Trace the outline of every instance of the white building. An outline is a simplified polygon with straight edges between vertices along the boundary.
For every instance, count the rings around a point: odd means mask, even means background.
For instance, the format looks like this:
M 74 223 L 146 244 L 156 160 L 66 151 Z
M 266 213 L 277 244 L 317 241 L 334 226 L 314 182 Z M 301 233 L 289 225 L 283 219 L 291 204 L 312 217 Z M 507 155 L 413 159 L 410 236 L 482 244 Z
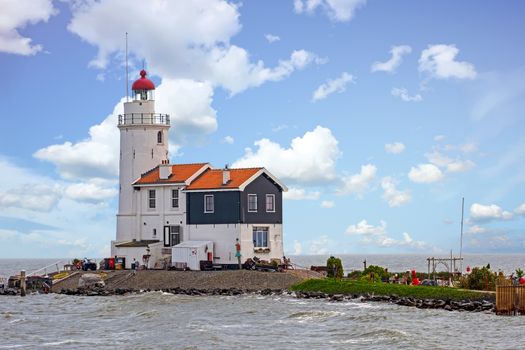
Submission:
M 187 241 L 213 241 L 213 250 L 206 255 L 216 265 L 227 267 L 236 266 L 235 247 L 236 239 L 240 240 L 242 260 L 255 256 L 267 260 L 283 257 L 282 206 L 282 193 L 287 188 L 264 168 L 234 169 L 213 169 L 209 163 L 179 164 L 168 164 L 168 131 L 170 127 L 169 115 L 155 113 L 154 85 L 146 76 L 146 72 L 141 70 L 140 77 L 133 85 L 133 101 L 124 103 L 124 114 L 119 116 L 120 142 L 119 210 L 117 216 L 116 240 L 111 243 L 111 256 L 125 257 L 128 269 L 134 259 L 142 264 L 146 255 L 151 255 L 147 265 L 152 268 L 164 261 L 171 262 L 172 247 Z

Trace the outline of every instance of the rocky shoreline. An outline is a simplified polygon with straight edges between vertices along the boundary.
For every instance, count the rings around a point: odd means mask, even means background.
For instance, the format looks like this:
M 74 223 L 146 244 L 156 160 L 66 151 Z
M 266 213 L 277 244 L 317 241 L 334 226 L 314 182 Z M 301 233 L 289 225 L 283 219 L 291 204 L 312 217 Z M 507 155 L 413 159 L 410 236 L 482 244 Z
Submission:
M 112 290 L 103 288 L 84 288 L 62 289 L 53 293 L 74 296 L 112 296 L 138 294 L 152 292 L 162 292 L 176 295 L 199 296 L 235 296 L 251 294 L 266 296 L 271 295 L 286 295 L 302 299 L 311 299 L 324 300 L 330 302 L 359 301 L 362 302 L 385 302 L 403 306 L 414 307 L 421 309 L 441 309 L 449 311 L 490 312 L 495 312 L 495 303 L 489 300 L 464 300 L 420 299 L 409 297 L 400 297 L 395 295 L 387 296 L 382 296 L 366 294 L 362 295 L 329 294 L 321 292 L 294 292 L 287 289 L 263 289 L 217 288 L 209 289 L 185 288 L 175 287 L 177 288 L 157 289 L 146 289 L 138 290 L 131 288 L 117 288 Z M 0 295 L 6 295 L 15 296 L 20 294 L 18 290 L 14 289 L 8 289 L 4 291 L 0 290 Z

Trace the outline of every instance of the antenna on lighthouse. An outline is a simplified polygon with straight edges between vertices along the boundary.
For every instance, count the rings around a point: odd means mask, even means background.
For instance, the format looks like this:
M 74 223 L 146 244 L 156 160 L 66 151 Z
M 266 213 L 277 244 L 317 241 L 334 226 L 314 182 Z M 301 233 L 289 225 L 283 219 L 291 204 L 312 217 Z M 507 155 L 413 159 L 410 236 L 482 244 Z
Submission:
M 463 240 L 463 231 L 464 213 L 464 197 L 462 197 L 462 206 L 461 223 L 461 227 L 460 246 L 460 271 L 461 275 L 463 271 L 462 268 L 462 258 Z
M 128 32 L 126 32 L 125 35 L 125 47 L 126 71 L 126 102 L 129 102 L 129 85 L 128 66 Z

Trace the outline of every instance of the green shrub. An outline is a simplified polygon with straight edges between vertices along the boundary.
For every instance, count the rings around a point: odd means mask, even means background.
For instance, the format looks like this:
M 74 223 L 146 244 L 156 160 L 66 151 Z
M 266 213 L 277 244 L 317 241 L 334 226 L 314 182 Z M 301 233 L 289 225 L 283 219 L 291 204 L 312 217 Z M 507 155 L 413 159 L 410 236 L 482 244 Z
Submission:
M 524 277 L 524 272 L 521 268 L 517 268 L 515 272 L 517 277 L 519 278 Z
M 370 265 L 363 271 L 362 275 L 359 280 L 362 281 L 366 281 L 381 282 L 382 278 L 387 278 L 389 277 L 389 273 L 382 267 L 374 265 Z
M 343 268 L 342 264 L 341 259 L 331 256 L 327 261 L 327 275 L 328 277 L 337 278 L 342 278 L 343 276 Z
M 488 266 L 484 267 L 474 267 L 469 275 L 464 279 L 460 282 L 461 286 L 469 289 L 478 290 L 495 290 L 496 282 L 497 275 L 492 272 Z

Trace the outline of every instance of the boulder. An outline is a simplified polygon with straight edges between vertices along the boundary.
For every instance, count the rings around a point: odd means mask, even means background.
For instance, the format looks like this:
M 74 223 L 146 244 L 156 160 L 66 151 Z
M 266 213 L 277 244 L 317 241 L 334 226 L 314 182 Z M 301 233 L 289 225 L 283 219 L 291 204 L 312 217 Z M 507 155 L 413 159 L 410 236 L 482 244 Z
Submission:
M 105 284 L 102 278 L 99 274 L 87 273 L 89 274 L 84 274 L 80 277 L 78 285 L 78 288 L 101 288 L 105 287 Z

